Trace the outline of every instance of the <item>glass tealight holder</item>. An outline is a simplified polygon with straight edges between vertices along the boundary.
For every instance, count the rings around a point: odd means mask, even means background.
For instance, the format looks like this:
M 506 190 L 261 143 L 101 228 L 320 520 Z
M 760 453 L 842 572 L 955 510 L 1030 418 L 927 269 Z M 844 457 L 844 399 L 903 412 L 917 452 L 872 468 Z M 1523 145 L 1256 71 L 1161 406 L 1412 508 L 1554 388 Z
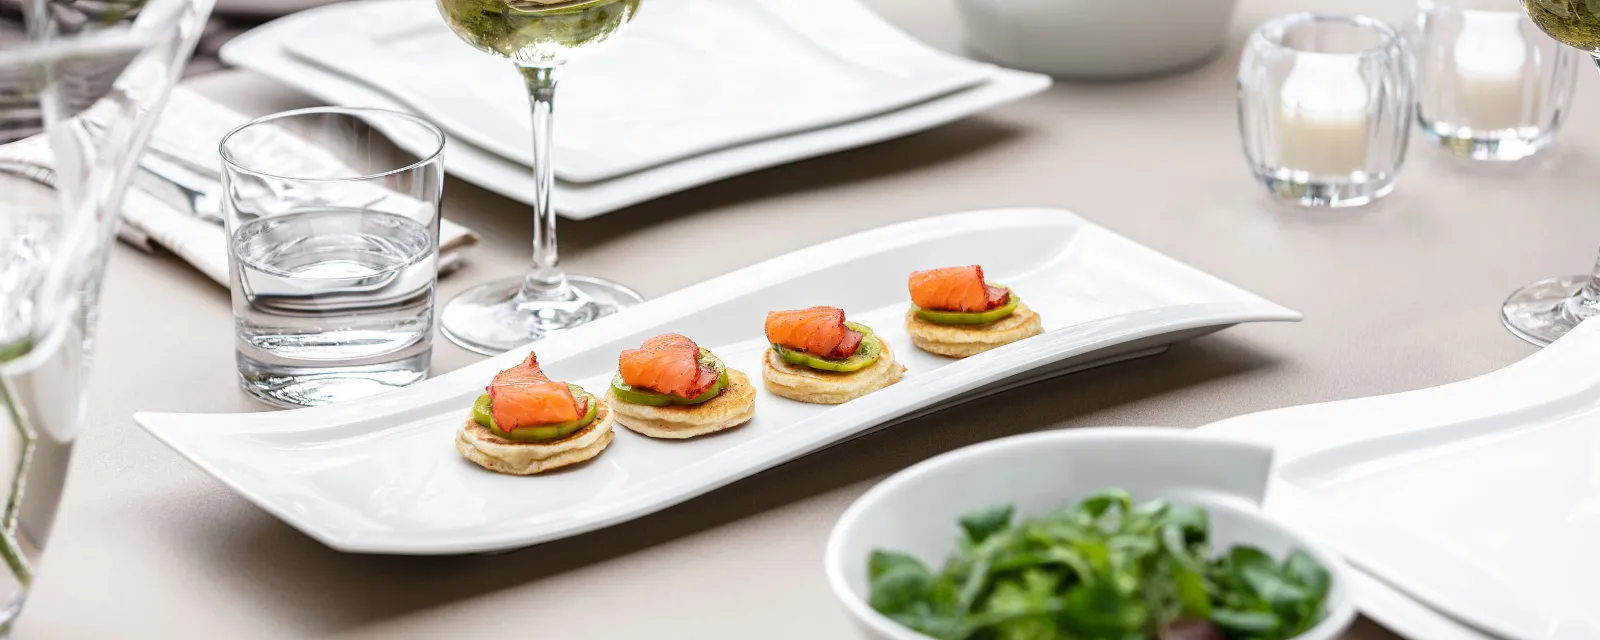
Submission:
M 1405 157 L 1414 106 L 1411 63 L 1398 32 L 1381 22 L 1364 16 L 1329 13 L 1302 13 L 1284 16 L 1263 24 L 1250 37 L 1240 64 L 1238 79 L 1239 120 L 1245 155 L 1254 175 L 1276 198 L 1309 207 L 1346 207 L 1366 204 L 1391 193 Z
M 1525 15 L 1518 0 L 1416 0 L 1413 17 L 1406 27 L 1405 38 L 1417 66 L 1418 123 L 1427 140 L 1458 155 L 1479 160 L 1512 161 L 1532 156 L 1551 142 L 1569 108 L 1583 54 L 1544 35 Z

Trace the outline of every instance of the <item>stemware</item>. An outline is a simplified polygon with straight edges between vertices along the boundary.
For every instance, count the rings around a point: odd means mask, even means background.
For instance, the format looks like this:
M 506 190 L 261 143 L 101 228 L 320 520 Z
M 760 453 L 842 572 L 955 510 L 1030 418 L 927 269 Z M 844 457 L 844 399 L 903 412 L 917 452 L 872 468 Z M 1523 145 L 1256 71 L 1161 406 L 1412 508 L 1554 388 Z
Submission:
M 1561 276 L 1535 282 L 1515 291 L 1502 305 L 1502 321 L 1511 332 L 1528 341 L 1541 346 L 1547 345 L 1564 335 L 1583 320 L 1600 314 L 1600 256 L 1589 274 Z M 1524 10 L 1534 23 L 1555 40 L 1596 57 L 1596 62 L 1600 65 L 1600 5 L 1584 0 L 1523 0 Z
M 642 296 L 623 285 L 599 278 L 566 275 L 559 265 L 556 231 L 556 214 L 551 199 L 554 183 L 551 149 L 555 90 L 563 65 L 574 53 L 601 44 L 620 33 L 636 14 L 642 0 L 436 0 L 446 23 L 460 38 L 481 51 L 507 58 L 515 63 L 526 84 L 533 120 L 533 170 L 535 179 L 533 251 L 531 266 L 523 277 L 493 281 L 465 291 L 447 304 L 441 316 L 441 332 L 463 347 L 488 355 L 503 352 L 559 331 L 568 330 L 642 301 Z
M 5 505 L 0 518 L 0 636 L 7 635 L 32 582 L 62 494 L 67 465 L 85 409 L 84 396 L 99 282 L 116 229 L 123 190 L 170 88 L 180 76 L 208 15 L 212 0 L 37 0 L 16 7 L 0 3 L 0 487 Z

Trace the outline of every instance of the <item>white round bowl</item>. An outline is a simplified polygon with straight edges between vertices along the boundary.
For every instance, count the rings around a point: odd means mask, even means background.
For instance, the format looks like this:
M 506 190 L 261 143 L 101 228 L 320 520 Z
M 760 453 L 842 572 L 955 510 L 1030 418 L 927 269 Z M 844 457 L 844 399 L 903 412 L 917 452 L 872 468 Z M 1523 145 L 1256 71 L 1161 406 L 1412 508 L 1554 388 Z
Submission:
M 1184 430 L 1157 428 L 1099 428 L 1054 431 L 1000 439 L 946 453 L 899 472 L 868 491 L 844 513 L 830 535 L 825 555 L 825 569 L 831 589 L 870 637 L 886 640 L 924 640 L 928 638 L 878 613 L 868 605 L 867 563 L 871 552 L 878 549 L 904 551 L 937 568 L 954 549 L 959 517 L 979 509 L 1010 502 L 1022 517 L 1071 504 L 1107 488 L 1126 488 L 1138 502 L 1160 498 L 1209 510 L 1212 546 L 1220 550 L 1238 544 L 1250 544 L 1281 560 L 1293 549 L 1303 549 L 1328 570 L 1332 579 L 1324 620 L 1296 640 L 1333 640 L 1349 626 L 1356 614 L 1347 583 L 1348 569 L 1338 556 L 1267 517 L 1258 509 L 1271 468 L 1271 450 L 1265 446 L 1197 435 Z
M 1194 66 L 1214 56 L 1224 47 L 1237 0 L 958 0 L 957 4 L 966 27 L 968 44 L 979 54 L 1003 65 L 1064 77 L 1094 79 L 1111 79 L 1156 75 Z

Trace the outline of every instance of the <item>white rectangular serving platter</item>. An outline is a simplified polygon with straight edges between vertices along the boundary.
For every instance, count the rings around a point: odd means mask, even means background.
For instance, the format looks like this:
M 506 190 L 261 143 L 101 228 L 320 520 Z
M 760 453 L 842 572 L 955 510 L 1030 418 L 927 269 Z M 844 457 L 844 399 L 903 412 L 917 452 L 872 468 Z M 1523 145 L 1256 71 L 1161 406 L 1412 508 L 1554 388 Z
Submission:
M 1297 321 L 1301 315 L 1057 209 L 1007 209 L 944 215 L 872 230 L 807 248 L 682 290 L 535 345 L 547 374 L 601 392 L 612 377 L 618 353 L 662 332 L 684 333 L 719 355 L 727 365 L 757 378 L 766 352 L 762 323 L 767 311 L 833 304 L 877 331 L 909 370 L 902 382 L 840 406 L 813 405 L 780 398 L 758 389 L 756 418 L 741 428 L 689 441 L 655 441 L 622 429 L 606 453 L 584 465 L 531 478 L 490 473 L 462 459 L 453 448 L 453 435 L 467 417 L 470 405 L 494 374 L 524 359 L 526 350 L 508 353 L 419 384 L 373 398 L 317 408 L 234 415 L 136 414 L 135 421 L 189 460 L 274 515 L 333 548 L 346 551 L 406 554 L 444 554 L 504 550 L 575 535 L 657 511 L 763 470 L 928 410 L 1100 362 L 1157 352 L 1168 344 L 1246 321 Z M 990 279 L 1010 285 L 1042 316 L 1047 333 L 960 361 L 923 353 L 911 345 L 902 322 L 907 309 L 906 276 L 914 269 L 981 263 Z
M 648 0 L 624 36 L 573 59 L 561 74 L 554 170 L 558 178 L 575 184 L 601 181 L 722 148 L 881 114 L 979 84 L 986 79 L 984 64 L 939 51 L 897 32 L 855 0 Z M 530 112 L 524 82 L 510 61 L 472 48 L 449 30 L 432 0 L 370 0 L 343 4 L 300 30 L 285 46 L 297 59 L 383 90 L 473 146 L 525 165 L 532 164 Z
M 1231 419 L 1201 428 L 1202 432 L 1261 441 L 1276 446 L 1278 463 L 1267 503 L 1268 512 L 1316 533 L 1369 576 L 1357 587 L 1357 604 L 1381 623 L 1414 638 L 1600 638 L 1600 424 L 1600 323 L 1587 322 L 1553 345 L 1505 369 L 1459 383 L 1400 394 L 1283 409 Z
M 1052 84 L 1048 76 L 982 65 L 983 80 L 977 85 L 886 113 L 801 132 L 723 148 L 604 181 L 580 184 L 557 180 L 554 202 L 559 214 L 570 219 L 587 219 L 667 195 L 741 174 L 890 139 L 937 127 L 1046 90 Z M 283 17 L 230 40 L 219 53 L 226 63 L 262 74 L 331 104 L 412 111 L 404 102 L 372 85 L 355 81 L 289 54 L 287 46 L 298 38 L 301 31 L 341 15 L 345 5 L 333 4 Z M 530 169 L 525 165 L 485 151 L 446 131 L 449 142 L 443 161 L 450 174 L 489 190 L 523 202 L 532 202 L 534 187 Z M 397 139 L 400 144 L 421 147 L 424 141 Z M 894 38 L 906 37 L 886 25 Z M 870 24 L 885 24 L 874 15 Z

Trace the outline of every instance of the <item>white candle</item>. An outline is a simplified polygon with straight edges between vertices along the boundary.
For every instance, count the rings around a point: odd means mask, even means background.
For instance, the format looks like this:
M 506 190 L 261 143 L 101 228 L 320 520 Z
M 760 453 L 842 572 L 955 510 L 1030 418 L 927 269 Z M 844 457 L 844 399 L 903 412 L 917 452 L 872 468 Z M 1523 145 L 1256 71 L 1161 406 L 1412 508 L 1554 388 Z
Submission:
M 1540 99 L 1538 85 L 1531 86 L 1531 95 L 1524 99 L 1524 67 L 1527 61 L 1526 45 L 1519 26 L 1524 16 L 1519 12 L 1505 12 L 1465 10 L 1461 12 L 1462 28 L 1454 46 L 1456 86 L 1454 91 L 1457 123 L 1479 130 L 1509 129 L 1522 125 L 1526 120 L 1523 113 L 1535 113 Z
M 1280 162 L 1286 168 L 1324 175 L 1345 175 L 1364 169 L 1368 143 L 1368 92 L 1366 83 L 1359 73 L 1359 58 L 1351 55 L 1303 52 L 1296 55 L 1294 64 L 1282 87 L 1279 124 Z

